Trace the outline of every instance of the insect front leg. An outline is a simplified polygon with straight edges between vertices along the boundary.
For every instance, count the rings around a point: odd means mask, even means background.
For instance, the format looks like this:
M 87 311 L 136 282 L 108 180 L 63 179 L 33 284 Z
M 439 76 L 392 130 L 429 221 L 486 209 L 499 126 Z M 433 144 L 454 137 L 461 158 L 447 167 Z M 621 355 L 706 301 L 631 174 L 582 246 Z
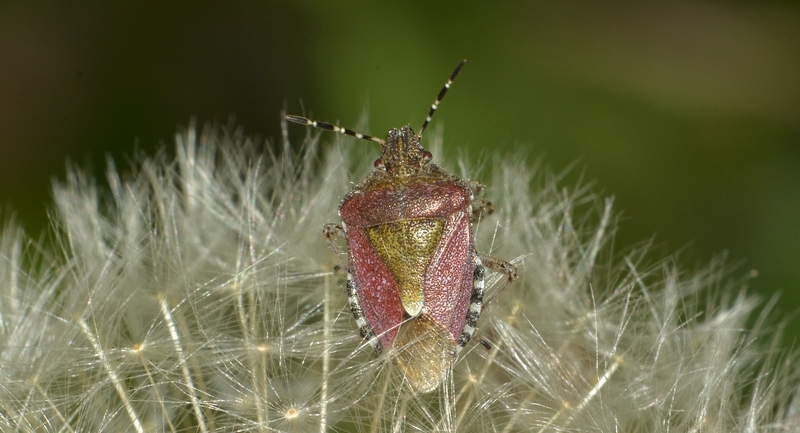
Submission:
M 484 266 L 496 272 L 504 274 L 508 277 L 503 283 L 484 304 L 485 305 L 491 302 L 507 288 L 512 282 L 518 278 L 517 268 L 509 262 L 489 256 L 479 255 L 481 261 Z
M 493 213 L 495 209 L 494 205 L 490 202 L 482 199 L 476 199 L 471 202 L 472 208 L 471 222 L 474 224 L 480 221 L 483 216 L 489 215 Z
M 346 233 L 343 227 L 335 223 L 326 223 L 323 227 L 323 234 L 329 249 L 333 252 L 336 257 L 338 264 L 335 270 L 342 269 L 346 269 L 346 264 L 342 262 L 342 253 L 341 249 L 334 240 L 333 237 L 338 237 L 346 240 L 347 238 Z
M 481 198 L 481 193 L 484 187 L 484 185 L 476 181 L 468 181 L 467 186 L 472 192 L 471 208 L 472 212 L 471 221 L 473 224 L 478 222 L 484 216 L 490 215 L 494 212 L 495 208 L 492 203 Z

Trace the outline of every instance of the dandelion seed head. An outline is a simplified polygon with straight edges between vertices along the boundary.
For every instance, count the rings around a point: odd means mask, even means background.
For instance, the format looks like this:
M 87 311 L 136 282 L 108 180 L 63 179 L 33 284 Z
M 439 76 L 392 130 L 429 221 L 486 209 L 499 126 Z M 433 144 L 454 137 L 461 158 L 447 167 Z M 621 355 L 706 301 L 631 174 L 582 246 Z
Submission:
M 360 336 L 347 304 L 343 272 L 333 272 L 339 261 L 325 246 L 320 227 L 336 219 L 339 200 L 372 166 L 373 156 L 339 136 L 320 148 L 317 134 L 306 137 L 297 153 L 279 155 L 237 131 L 191 127 L 178 135 L 175 160 L 162 153 L 141 157 L 125 176 L 109 161 L 107 191 L 77 168 L 71 168 L 64 182 L 54 185 L 53 244 L 38 245 L 8 218 L 0 234 L 0 428 L 2 431 L 323 431 L 649 431 L 800 431 L 797 356 L 775 350 L 780 328 L 768 319 L 774 300 L 762 306 L 745 292 L 747 282 L 719 256 L 704 268 L 692 272 L 681 269 L 674 258 L 657 259 L 644 247 L 616 254 L 610 246 L 616 226 L 613 202 L 593 195 L 590 184 L 567 185 L 539 164 L 527 165 L 525 156 L 495 157 L 484 170 L 470 171 L 466 162 L 458 164 L 463 177 L 480 179 L 497 211 L 476 224 L 476 249 L 486 254 L 512 258 L 521 277 L 485 307 L 473 341 L 487 340 L 491 351 L 477 344 L 465 347 L 441 388 L 427 394 L 411 393 L 388 352 L 378 355 Z M 487 300 L 502 283 L 503 275 L 486 274 Z M 428 136 L 435 150 L 444 143 L 440 133 Z

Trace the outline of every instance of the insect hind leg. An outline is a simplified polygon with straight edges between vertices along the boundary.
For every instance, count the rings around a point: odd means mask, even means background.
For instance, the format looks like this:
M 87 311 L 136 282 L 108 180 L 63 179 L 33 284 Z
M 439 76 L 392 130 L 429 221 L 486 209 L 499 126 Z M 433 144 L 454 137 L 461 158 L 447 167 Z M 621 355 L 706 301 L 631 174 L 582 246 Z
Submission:
M 483 264 L 490 269 L 501 274 L 505 274 L 507 278 L 498 289 L 496 289 L 490 298 L 484 303 L 486 304 L 490 303 L 498 297 L 512 282 L 518 278 L 517 268 L 509 262 L 489 256 L 485 256 L 481 255 L 480 258 Z
M 343 227 L 335 223 L 326 223 L 323 227 L 323 236 L 324 236 L 329 249 L 335 254 L 338 264 L 336 269 L 347 269 L 346 265 L 342 260 L 342 256 L 343 254 L 341 248 L 336 243 L 333 238 L 338 237 L 346 240 L 347 238 L 346 233 Z

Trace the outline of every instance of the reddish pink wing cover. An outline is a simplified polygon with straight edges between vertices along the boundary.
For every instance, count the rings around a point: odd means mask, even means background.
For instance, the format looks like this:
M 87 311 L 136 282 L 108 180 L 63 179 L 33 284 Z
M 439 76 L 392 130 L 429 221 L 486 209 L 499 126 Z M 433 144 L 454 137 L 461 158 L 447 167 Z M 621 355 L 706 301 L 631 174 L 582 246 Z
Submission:
M 473 243 L 471 230 L 470 213 L 463 211 L 452 215 L 446 222 L 442 239 L 426 274 L 424 286 L 425 304 L 428 310 L 428 314 L 434 318 L 435 322 L 449 329 L 454 343 L 458 340 L 463 329 L 472 291 L 473 259 Z
M 383 347 L 389 349 L 395 337 L 397 329 L 403 318 L 403 310 L 395 281 L 389 270 L 372 247 L 363 228 L 351 228 L 348 232 L 348 244 L 351 263 L 351 271 L 361 306 L 366 319 L 373 331 L 378 337 Z
M 392 189 L 382 189 L 352 196 L 341 206 L 341 216 L 346 225 L 350 262 L 350 269 L 364 315 L 384 348 L 390 349 L 404 315 L 396 282 L 387 267 L 370 244 L 364 228 L 395 221 L 425 218 L 441 218 L 445 220 L 442 237 L 426 273 L 424 283 L 425 307 L 436 322 L 449 330 L 455 343 L 461 334 L 472 289 L 472 268 L 473 242 L 471 237 L 469 193 L 461 186 L 453 183 L 431 184 L 417 183 L 400 190 Z

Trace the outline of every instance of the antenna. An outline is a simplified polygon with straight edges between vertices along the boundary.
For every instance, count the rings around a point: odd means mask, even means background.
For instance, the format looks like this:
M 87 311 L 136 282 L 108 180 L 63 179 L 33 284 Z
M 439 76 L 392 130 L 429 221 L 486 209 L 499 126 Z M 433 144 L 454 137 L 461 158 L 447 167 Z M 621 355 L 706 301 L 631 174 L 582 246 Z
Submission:
M 376 137 L 362 134 L 346 128 L 342 128 L 329 123 L 314 121 L 301 116 L 291 115 L 283 115 L 284 119 L 288 121 L 304 125 L 311 126 L 321 129 L 355 137 L 359 139 L 375 142 L 383 145 L 384 141 Z M 450 76 L 448 80 L 440 91 L 436 99 L 432 105 L 426 119 L 417 134 L 417 138 L 420 139 L 425 129 L 430 122 L 433 115 L 449 89 L 451 85 L 458 75 L 465 64 L 467 60 L 462 60 Z
M 321 129 L 340 133 L 361 139 L 375 142 L 383 145 L 383 140 L 372 136 L 362 134 L 346 128 L 342 128 L 328 123 L 313 121 L 304 117 L 292 115 L 283 115 L 284 119 L 292 122 L 312 126 Z
M 466 59 L 462 60 L 450 76 L 448 80 L 443 87 L 439 93 L 436 99 L 432 105 L 428 114 L 425 121 L 417 134 L 418 139 L 421 139 L 423 132 L 427 126 L 430 122 L 433 115 L 449 89 L 451 85 L 458 75 L 465 64 L 466 63 Z

